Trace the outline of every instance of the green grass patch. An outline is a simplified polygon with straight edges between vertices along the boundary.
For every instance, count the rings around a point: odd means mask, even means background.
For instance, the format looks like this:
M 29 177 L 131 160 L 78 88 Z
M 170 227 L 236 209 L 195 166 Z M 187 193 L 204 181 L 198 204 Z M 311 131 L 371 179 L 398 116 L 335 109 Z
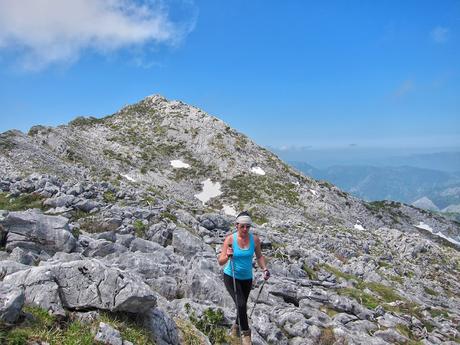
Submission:
M 307 265 L 304 263 L 302 266 L 303 272 L 304 270 L 307 274 L 310 280 L 317 280 L 317 274 L 315 270 L 311 268 Z
M 32 318 L 27 320 L 11 329 L 3 331 L 3 337 L 4 343 L 12 345 L 23 345 L 30 344 L 35 341 L 42 342 L 47 342 L 51 345 L 90 345 L 95 344 L 93 340 L 94 336 L 91 332 L 91 326 L 82 324 L 76 321 L 72 322 L 60 322 L 53 316 L 49 315 L 47 311 L 41 308 L 34 306 L 25 306 L 23 310 L 27 313 L 31 314 Z
M 333 274 L 337 277 L 340 277 L 346 280 L 360 282 L 362 281 L 357 277 L 351 274 L 348 274 L 343 272 L 336 268 L 326 264 L 320 265 L 327 271 Z
M 383 261 L 379 261 L 378 263 L 379 267 L 387 268 L 391 268 L 393 266 L 387 262 Z
M 389 280 L 400 283 L 401 285 L 404 281 L 404 280 L 401 276 L 393 275 L 388 275 L 386 276 Z
M 6 193 L 0 193 L 0 209 L 4 210 L 13 211 L 21 211 L 33 208 L 37 208 L 46 211 L 47 207 L 43 206 L 43 199 L 44 199 L 41 195 L 33 193 L 31 194 L 23 194 L 17 197 L 13 198 L 8 197 Z
M 190 320 L 195 326 L 198 329 L 206 335 L 209 339 L 212 344 L 227 344 L 230 340 L 227 334 L 227 330 L 223 327 L 224 315 L 222 310 L 220 309 L 207 308 L 200 317 L 197 317 L 194 311 L 191 311 L 191 308 L 189 304 L 186 304 L 185 307 Z
M 103 193 L 103 200 L 107 203 L 114 203 L 116 200 L 116 196 L 114 192 L 110 191 L 107 191 Z
M 231 200 L 233 204 L 238 204 L 238 209 L 247 209 L 254 205 L 263 205 L 271 202 L 282 203 L 290 205 L 298 205 L 299 201 L 299 195 L 294 184 L 277 180 L 269 175 L 262 176 L 250 174 L 241 174 L 228 181 L 224 182 L 223 191 L 223 197 Z
M 16 134 L 14 131 L 10 130 L 3 133 L 0 133 L 0 152 L 6 152 L 11 150 L 17 145 L 14 141 L 15 136 L 16 138 Z
M 399 314 L 406 314 L 411 315 L 416 317 L 420 320 L 424 320 L 424 317 L 421 311 L 421 307 L 417 304 L 416 303 L 405 300 L 404 299 L 403 303 L 396 305 L 393 306 L 388 304 L 383 304 L 382 307 L 387 311 L 394 312 L 392 313 Z
M 365 285 L 368 288 L 379 295 L 383 300 L 383 301 L 387 303 L 394 302 L 399 300 L 403 300 L 403 298 L 396 293 L 392 288 L 382 284 L 373 282 L 366 282 Z
M 361 304 L 369 309 L 374 310 L 380 303 L 381 305 L 380 300 L 376 297 L 370 294 L 366 293 L 359 289 L 353 288 L 341 288 L 337 290 L 338 294 L 350 297 L 356 300 Z
M 335 310 L 327 307 L 322 306 L 321 308 L 320 306 L 320 311 L 324 312 L 325 313 L 331 318 L 332 318 L 339 313 Z
M 137 237 L 141 237 L 141 238 L 145 237 L 146 233 L 148 227 L 141 221 L 143 220 L 136 219 L 133 224 L 135 231 Z
M 94 341 L 95 333 L 99 325 L 99 321 L 109 324 L 120 331 L 123 340 L 128 340 L 135 344 L 146 345 L 152 345 L 154 344 L 149 337 L 148 331 L 142 327 L 141 321 L 130 315 L 122 313 L 113 314 L 106 312 L 102 312 L 99 320 L 97 320 L 90 324 L 84 324 L 78 321 L 67 318 L 58 320 L 55 316 L 49 315 L 47 311 L 39 307 L 33 306 L 25 306 L 23 310 L 33 316 L 25 319 L 22 323 L 18 324 L 13 328 L 2 328 L 0 331 L 0 344 L 19 345 L 29 345 L 27 344 L 46 342 L 52 345 L 88 345 L 101 344 Z
M 424 287 L 424 289 L 425 293 L 426 293 L 432 296 L 438 296 L 439 294 L 434 290 L 430 288 L 426 287 Z
M 429 311 L 430 315 L 434 318 L 441 316 L 445 318 L 449 318 L 449 314 L 448 314 L 447 310 L 439 308 L 430 308 Z
M 177 221 L 177 217 L 173 214 L 167 211 L 164 211 L 160 213 L 160 218 L 163 219 L 168 219 L 173 222 L 176 223 Z
M 199 333 L 191 322 L 187 320 L 179 319 L 175 319 L 175 322 L 177 326 L 180 333 L 181 333 L 182 343 L 185 345 L 202 345 L 205 343 Z
M 124 313 L 120 313 L 112 314 L 104 311 L 101 315 L 100 321 L 104 322 L 110 325 L 120 331 L 123 340 L 127 340 L 135 344 L 144 345 L 155 344 L 150 340 L 148 331 L 144 327 L 143 329 L 142 321 L 134 316 L 133 314 Z
M 89 126 L 97 124 L 102 123 L 104 122 L 104 118 L 100 119 L 93 117 L 84 117 L 80 116 L 69 122 L 69 125 L 78 127 Z

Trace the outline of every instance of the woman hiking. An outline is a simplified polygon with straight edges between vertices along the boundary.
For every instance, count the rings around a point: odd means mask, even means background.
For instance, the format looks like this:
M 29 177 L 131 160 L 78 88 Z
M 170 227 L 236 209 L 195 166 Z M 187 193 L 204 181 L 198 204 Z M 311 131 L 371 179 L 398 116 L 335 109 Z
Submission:
M 266 261 L 261 251 L 261 243 L 259 237 L 250 231 L 252 221 L 248 212 L 241 212 L 236 219 L 236 231 L 225 238 L 221 252 L 217 260 L 221 266 L 226 264 L 224 271 L 224 281 L 226 288 L 237 306 L 237 317 L 235 322 L 232 327 L 232 336 L 237 337 L 241 326 L 242 345 L 251 345 L 251 333 L 248 322 L 247 311 L 247 302 L 252 285 L 253 278 L 252 261 L 255 252 L 258 265 L 264 272 L 264 279 L 268 281 L 270 274 L 266 265 Z M 236 297 L 234 286 L 236 286 Z

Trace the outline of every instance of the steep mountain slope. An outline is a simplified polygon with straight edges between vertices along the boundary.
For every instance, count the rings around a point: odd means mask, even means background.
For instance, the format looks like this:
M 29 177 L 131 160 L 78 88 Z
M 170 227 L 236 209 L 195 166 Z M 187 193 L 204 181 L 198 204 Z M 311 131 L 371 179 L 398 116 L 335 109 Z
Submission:
M 37 172 L 49 174 L 80 182 L 82 176 L 92 179 L 103 179 L 116 184 L 121 180 L 134 185 L 140 191 L 146 191 L 150 188 L 160 188 L 164 194 L 186 203 L 190 207 L 198 207 L 200 203 L 195 195 L 200 192 L 202 182 L 208 179 L 215 183 L 220 183 L 222 195 L 207 204 L 216 208 L 228 205 L 238 209 L 249 209 L 259 218 L 269 220 L 287 214 L 293 222 L 302 222 L 306 219 L 319 224 L 334 224 L 352 227 L 358 222 L 367 228 L 377 228 L 381 226 L 391 226 L 410 231 L 421 221 L 426 221 L 431 226 L 450 235 L 459 235 L 458 228 L 442 218 L 426 219 L 424 212 L 400 205 L 391 213 L 383 213 L 374 218 L 375 209 L 328 184 L 315 181 L 296 172 L 268 151 L 258 146 L 247 137 L 236 132 L 220 120 L 194 108 L 177 101 L 169 102 L 161 96 L 152 96 L 113 115 L 102 119 L 78 118 L 68 125 L 55 128 L 45 127 L 33 127 L 27 135 L 16 132 L 3 133 L 0 139 L 2 147 L 10 149 L 7 155 L 1 157 L 1 173 L 7 175 Z M 171 160 L 180 160 L 190 165 L 189 169 L 180 169 L 172 167 Z M 260 168 L 263 174 L 253 172 Z
M 223 309 L 223 318 L 218 326 L 229 325 L 233 316 L 231 300 L 224 290 L 215 256 L 225 235 L 232 231 L 233 213 L 247 208 L 256 222 L 254 229 L 260 236 L 273 273 L 252 320 L 255 344 L 298 344 L 319 343 L 327 336 L 353 344 L 382 344 L 423 340 L 432 343 L 459 339 L 460 305 L 460 256 L 456 245 L 460 232 L 459 224 L 408 205 L 392 202 L 366 203 L 343 192 L 333 185 L 304 176 L 218 119 L 194 107 L 158 96 L 151 96 L 104 119 L 80 118 L 58 128 L 34 126 L 27 135 L 14 130 L 0 134 L 0 207 L 0 237 L 5 249 L 0 259 L 7 285 L 25 288 L 25 303 L 34 302 L 60 316 L 67 311 L 100 310 L 129 313 L 144 305 L 138 312 L 146 315 L 150 333 L 155 340 L 169 337 L 166 343 L 177 343 L 177 328 L 185 333 L 183 322 L 192 322 L 208 307 Z M 119 275 L 115 272 L 128 272 L 125 291 Z M 74 296 L 72 291 L 87 290 L 96 294 Z M 42 211 L 21 211 L 38 205 Z M 37 297 L 44 294 L 54 297 L 44 300 Z M 45 271 L 49 272 L 49 279 L 41 279 Z

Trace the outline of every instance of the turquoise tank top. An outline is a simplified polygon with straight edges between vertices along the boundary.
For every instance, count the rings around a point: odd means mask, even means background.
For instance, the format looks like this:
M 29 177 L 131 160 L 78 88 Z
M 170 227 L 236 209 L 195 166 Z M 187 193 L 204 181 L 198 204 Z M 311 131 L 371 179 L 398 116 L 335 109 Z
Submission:
M 237 239 L 237 235 L 236 231 L 233 235 L 233 246 L 232 244 L 234 254 L 233 255 L 234 266 L 235 274 L 235 278 L 241 280 L 245 280 L 252 279 L 253 277 L 252 262 L 255 249 L 254 239 L 252 233 L 249 233 L 249 248 L 245 249 L 240 249 L 238 245 Z M 232 269 L 231 264 L 229 259 L 224 269 L 224 273 L 231 277 L 232 277 Z

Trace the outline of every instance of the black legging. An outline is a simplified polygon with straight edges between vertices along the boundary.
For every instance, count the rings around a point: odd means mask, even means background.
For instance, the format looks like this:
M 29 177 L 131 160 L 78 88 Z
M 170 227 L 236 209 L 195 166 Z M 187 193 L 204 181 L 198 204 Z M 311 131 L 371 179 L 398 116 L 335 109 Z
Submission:
M 236 283 L 237 296 L 238 302 L 238 311 L 236 320 L 236 324 L 238 324 L 238 316 L 240 316 L 241 326 L 241 331 L 249 330 L 248 320 L 247 313 L 247 301 L 251 290 L 252 284 L 252 279 L 247 280 L 243 280 L 235 279 Z M 224 275 L 224 282 L 227 290 L 230 294 L 233 300 L 235 301 L 235 297 L 233 283 L 233 278 L 225 273 Z

